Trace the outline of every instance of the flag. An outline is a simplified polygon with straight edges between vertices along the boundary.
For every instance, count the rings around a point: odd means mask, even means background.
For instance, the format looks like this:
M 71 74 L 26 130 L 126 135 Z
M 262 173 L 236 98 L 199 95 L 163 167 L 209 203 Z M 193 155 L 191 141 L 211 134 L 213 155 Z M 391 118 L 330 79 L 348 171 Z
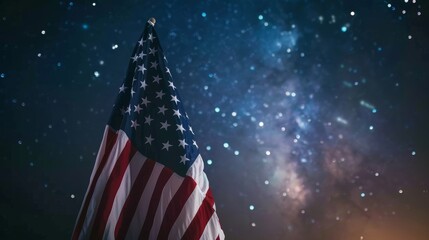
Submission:
M 154 28 L 154 19 L 150 19 L 146 24 L 145 29 L 134 49 L 124 82 L 119 88 L 118 95 L 105 131 L 88 187 L 71 239 L 225 239 L 220 225 L 213 196 L 204 170 L 204 163 L 199 153 L 198 146 L 194 139 L 194 134 L 177 88 L 174 84 L 156 32 Z

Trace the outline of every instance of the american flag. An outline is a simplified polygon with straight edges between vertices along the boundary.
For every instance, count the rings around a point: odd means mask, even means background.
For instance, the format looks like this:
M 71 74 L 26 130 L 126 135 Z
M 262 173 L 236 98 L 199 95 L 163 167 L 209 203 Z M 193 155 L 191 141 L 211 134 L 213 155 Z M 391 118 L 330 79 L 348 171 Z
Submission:
M 194 138 L 194 133 L 171 75 L 154 27 L 154 23 L 149 20 L 141 37 L 134 49 L 125 79 L 121 86 L 99 150 L 86 194 L 71 239 L 225 239 L 219 222 L 213 197 L 207 177 L 203 170 L 204 164 Z

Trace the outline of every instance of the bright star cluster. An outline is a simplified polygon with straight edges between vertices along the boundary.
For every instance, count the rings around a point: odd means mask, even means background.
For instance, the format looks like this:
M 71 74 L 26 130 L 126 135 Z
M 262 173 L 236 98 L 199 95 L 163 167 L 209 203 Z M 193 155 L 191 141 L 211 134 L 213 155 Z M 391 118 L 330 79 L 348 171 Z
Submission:
M 428 3 L 422 0 L 360 1 L 229 1 L 210 0 L 199 3 L 187 1 L 124 1 L 120 3 L 64 1 L 45 3 L 3 3 L 0 12 L 1 51 L 0 80 L 2 130 L 1 179 L 1 239 L 69 239 L 88 183 L 105 126 L 112 111 L 118 92 L 128 91 L 139 96 L 141 90 L 150 89 L 150 83 L 136 78 L 132 89 L 122 83 L 127 73 L 128 64 L 140 61 L 145 56 L 131 53 L 148 19 L 153 16 L 157 21 L 155 28 L 166 59 L 136 66 L 136 73 L 160 68 L 164 61 L 172 78 L 167 88 L 180 92 L 180 99 L 158 90 L 152 93 L 155 99 L 168 99 L 171 104 L 180 102 L 186 110 L 160 107 L 152 111 L 171 114 L 174 118 L 188 118 L 193 128 L 160 121 L 159 128 L 191 132 L 196 141 L 162 142 L 164 151 L 182 147 L 196 147 L 201 154 L 215 199 L 218 214 L 227 239 L 427 239 L 429 216 L 428 124 L 429 120 L 428 21 Z M 142 97 L 137 104 L 123 107 L 121 114 L 137 115 L 151 104 L 149 99 Z M 144 116 L 139 121 L 130 121 L 127 128 L 137 130 L 156 122 L 151 116 Z M 152 136 L 145 136 L 141 143 L 148 145 L 156 142 Z M 150 47 L 143 55 L 156 56 L 158 50 Z M 183 156 L 182 163 L 189 163 L 191 157 Z M 153 82 L 159 82 L 162 77 L 154 76 Z

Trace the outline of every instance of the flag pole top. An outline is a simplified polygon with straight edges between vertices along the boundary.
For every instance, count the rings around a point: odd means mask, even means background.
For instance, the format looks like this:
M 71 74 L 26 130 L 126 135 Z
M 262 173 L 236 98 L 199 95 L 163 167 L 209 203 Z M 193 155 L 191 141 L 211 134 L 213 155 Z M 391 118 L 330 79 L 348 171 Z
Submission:
M 149 19 L 148 22 L 149 23 L 153 26 L 155 25 L 156 21 L 156 19 L 152 17 L 152 18 Z

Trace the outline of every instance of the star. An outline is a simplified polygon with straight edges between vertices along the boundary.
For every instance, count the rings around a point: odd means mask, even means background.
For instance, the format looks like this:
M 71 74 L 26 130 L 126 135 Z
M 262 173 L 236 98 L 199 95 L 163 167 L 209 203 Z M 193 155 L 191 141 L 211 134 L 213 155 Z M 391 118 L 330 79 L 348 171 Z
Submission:
M 167 143 L 163 143 L 162 142 L 163 146 L 162 150 L 165 149 L 168 151 L 169 149 L 172 145 L 169 144 L 169 141 L 165 142 Z
M 145 145 L 146 144 L 152 145 L 151 144 L 151 142 L 155 139 L 151 137 L 151 134 L 149 137 L 145 137 L 146 139 Z
M 157 69 L 158 64 L 155 60 L 154 62 L 151 62 L 151 68 Z
M 137 70 L 142 72 L 143 75 L 146 69 L 147 70 L 144 66 L 144 64 L 141 64 L 143 65 L 137 67 L 140 68 Z
M 145 117 L 145 122 L 143 123 L 150 125 L 151 121 L 155 120 L 153 119 L 151 119 L 150 115 L 147 117 Z
M 159 107 L 159 112 L 157 113 L 163 113 L 161 114 L 165 115 L 165 111 L 168 110 L 168 109 L 164 107 L 164 105 L 161 107 Z
M 158 98 L 162 99 L 163 95 L 165 95 L 165 92 L 164 94 L 162 90 L 158 92 L 156 92 L 156 98 Z
M 132 82 L 134 83 L 137 79 L 134 77 L 133 76 Z
M 145 83 L 145 79 L 144 81 L 140 81 L 141 85 L 140 88 L 141 88 L 145 89 L 147 86 L 146 81 Z
M 118 93 L 125 92 L 125 90 L 128 88 L 124 86 L 124 84 L 119 88 L 120 92 Z
M 179 100 L 178 100 L 177 96 L 175 96 L 171 95 L 171 99 L 172 97 L 171 101 L 174 101 L 176 104 L 181 101 Z
M 158 51 L 154 48 L 149 48 L 149 54 L 153 54 L 155 57 L 155 53 Z
M 180 119 L 181 114 L 179 110 L 178 109 L 176 110 L 173 109 L 174 113 L 173 116 L 178 116 Z
M 121 115 L 124 115 L 125 114 L 125 110 L 126 109 L 122 108 L 119 110 L 121 111 Z
M 183 146 L 181 147 L 186 148 L 184 147 L 188 145 L 185 141 L 185 139 L 182 140 L 179 140 L 179 146 Z
M 185 166 L 186 162 L 186 161 L 190 161 L 190 159 L 186 158 L 186 154 L 180 157 L 181 158 L 180 163 L 183 163 Z
M 133 59 L 133 62 L 136 62 L 139 57 L 137 54 L 132 57 L 130 58 Z
M 163 79 L 159 77 L 159 75 L 153 77 L 154 80 L 153 81 L 159 84 L 159 81 Z
M 131 96 L 132 98 L 135 92 L 132 88 L 131 90 Z
M 191 126 L 189 126 L 189 131 L 194 135 L 195 135 Z
M 149 33 L 148 39 L 152 42 L 153 42 L 153 38 L 154 39 L 157 37 L 153 37 L 153 35 Z
M 168 121 L 166 121 L 163 123 L 161 122 L 162 127 L 159 129 L 163 129 L 167 130 L 167 128 L 171 125 L 166 122 Z
M 143 46 L 143 44 L 145 41 L 143 39 L 142 37 L 142 39 L 138 41 L 140 46 Z
M 143 51 L 139 54 L 139 58 L 143 59 L 144 55 L 145 57 L 146 55 Z
M 126 113 L 130 113 L 131 112 L 131 108 L 130 105 L 126 108 L 128 109 L 124 112 Z
M 141 105 L 134 105 L 135 109 L 134 112 L 137 112 L 139 114 L 142 109 L 140 106 Z
M 185 130 L 182 124 L 178 125 L 180 124 L 176 124 L 177 128 L 176 130 L 179 131 L 181 131 L 182 135 Z
M 135 121 L 131 120 L 131 127 L 135 129 L 136 131 L 137 127 L 139 127 L 140 126 L 137 121 L 138 120 Z
M 147 97 L 143 98 L 142 99 L 142 103 L 141 104 L 145 105 L 146 108 L 147 106 L 151 101 L 149 101 L 148 102 Z
M 196 140 L 193 140 L 193 144 L 197 149 L 198 147 L 198 146 L 196 142 L 194 141 Z
M 168 81 L 169 83 L 169 87 L 172 87 L 173 90 L 177 89 L 176 88 L 173 83 L 174 82 Z
M 169 73 L 170 77 L 171 75 L 171 73 L 168 67 L 166 67 L 166 72 Z

